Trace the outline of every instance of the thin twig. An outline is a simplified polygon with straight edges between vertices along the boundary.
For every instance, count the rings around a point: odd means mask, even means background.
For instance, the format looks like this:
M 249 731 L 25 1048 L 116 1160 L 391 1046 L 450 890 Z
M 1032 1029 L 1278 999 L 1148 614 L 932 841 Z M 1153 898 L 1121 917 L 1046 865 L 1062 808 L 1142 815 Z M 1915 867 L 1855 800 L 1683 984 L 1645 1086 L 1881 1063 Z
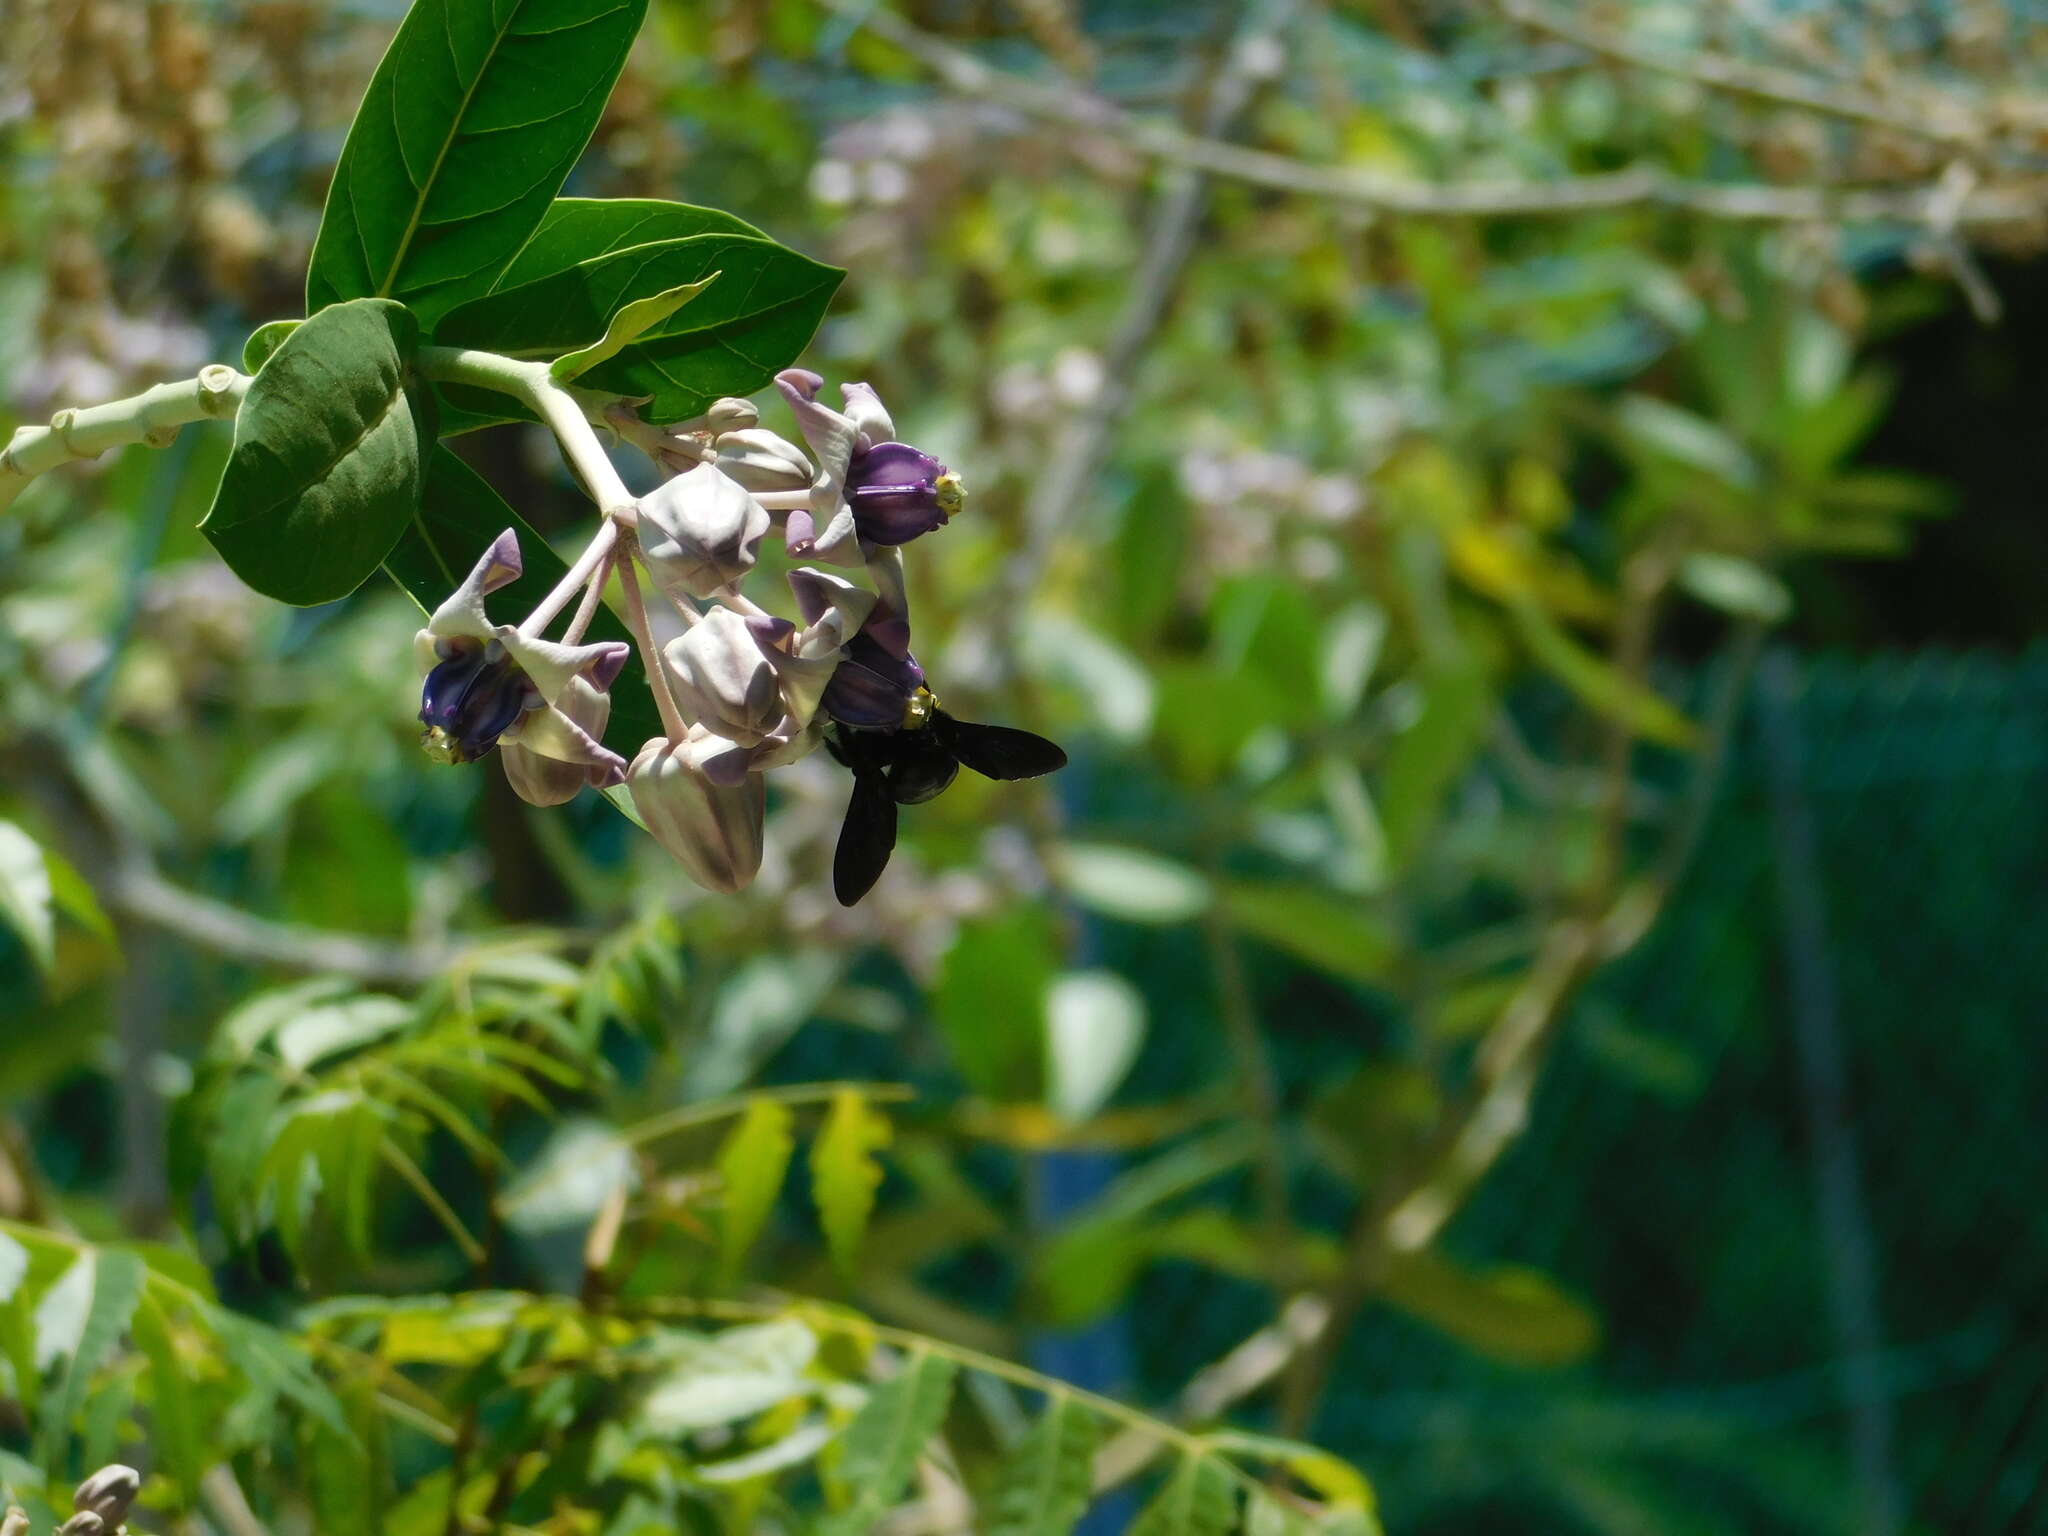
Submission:
M 101 894 L 121 913 L 231 959 L 301 973 L 342 975 L 368 984 L 404 987 L 422 984 L 458 959 L 462 951 L 454 946 L 408 945 L 272 921 L 170 883 L 148 864 L 130 863 L 107 882 Z
M 1680 52 L 1644 45 L 1537 0 L 1495 0 L 1501 13 L 1513 22 L 1628 67 L 1688 80 L 1726 93 L 1912 135 L 1968 151 L 1982 150 L 1988 133 L 1989 114 L 1922 87 L 1903 100 L 1821 80 L 1807 74 L 1700 49 Z
M 1313 163 L 1228 142 L 1137 115 L 1069 84 L 1053 84 L 990 68 L 971 54 L 930 36 L 887 10 L 843 0 L 816 1 L 913 57 L 954 93 L 1107 139 L 1164 163 L 1294 194 L 1320 198 L 1382 214 L 1455 217 L 1553 217 L 1640 207 L 1657 207 L 1737 223 L 1893 223 L 1927 226 L 1941 209 L 1939 188 L 1858 189 L 1689 180 L 1645 164 L 1605 174 L 1534 180 L 1479 180 L 1438 183 Z M 1972 190 L 1954 210 L 1954 227 L 1974 229 L 2040 225 L 2048 216 L 2048 195 L 2035 181 Z

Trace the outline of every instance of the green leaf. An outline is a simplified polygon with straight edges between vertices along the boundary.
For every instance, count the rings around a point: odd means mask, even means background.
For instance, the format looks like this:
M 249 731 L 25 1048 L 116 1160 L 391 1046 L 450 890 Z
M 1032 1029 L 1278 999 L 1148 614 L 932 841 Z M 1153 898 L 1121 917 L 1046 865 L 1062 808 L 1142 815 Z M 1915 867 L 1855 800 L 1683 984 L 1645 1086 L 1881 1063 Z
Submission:
M 944 958 L 930 996 L 930 1006 L 956 1066 L 975 1093 L 993 1100 L 1022 1101 L 1038 1099 L 1042 1086 L 1046 989 L 1058 965 L 1058 950 L 1047 914 L 1022 904 L 1000 914 L 963 923 Z
M 360 300 L 322 310 L 290 334 L 257 374 L 237 414 L 231 455 L 202 530 L 237 576 L 263 595 L 302 606 L 344 598 L 375 570 L 402 534 L 421 502 L 423 459 L 433 437 L 408 368 L 418 341 L 418 323 L 402 306 L 382 300 Z
M 1009 1456 L 983 1506 L 988 1513 L 988 1536 L 1062 1536 L 1073 1529 L 1089 1505 L 1093 1490 L 1093 1459 L 1102 1431 L 1096 1416 L 1069 1397 L 1054 1397 L 1034 1426 Z
M 729 234 L 766 239 L 764 232 L 724 211 L 662 200 L 558 198 L 550 205 L 538 229 L 498 277 L 490 291 L 499 292 L 533 282 L 618 250 L 707 234 Z
M 1403 1255 L 1387 1269 L 1382 1292 L 1389 1303 L 1432 1324 L 1483 1355 L 1521 1365 L 1560 1366 L 1582 1359 L 1597 1346 L 1600 1335 L 1599 1317 L 1545 1274 L 1521 1266 L 1498 1266 L 1483 1270 L 1469 1270 L 1438 1252 L 1428 1251 Z
M 540 534 L 524 521 L 485 480 L 444 443 L 435 445 L 426 460 L 424 493 L 408 524 L 384 560 L 386 572 L 429 614 L 452 592 L 497 535 L 509 527 L 518 536 L 524 562 L 521 577 L 492 596 L 489 603 L 495 615 L 509 622 L 531 611 L 567 571 L 567 566 Z M 612 742 L 636 745 L 662 732 L 636 646 L 612 688 L 613 711 L 605 734 Z M 591 621 L 587 639 L 631 642 L 628 632 L 615 616 L 601 606 Z
M 1128 980 L 1114 971 L 1099 969 L 1067 972 L 1054 979 L 1046 995 L 1046 1071 L 1048 1103 L 1055 1113 L 1071 1122 L 1087 1121 L 1109 1101 L 1137 1057 L 1147 1027 L 1144 998 Z
M 1518 602 L 1509 607 L 1520 634 L 1533 656 L 1596 712 L 1621 721 L 1647 739 L 1670 747 L 1689 748 L 1697 744 L 1698 730 L 1692 722 L 1651 687 L 1631 677 L 1580 644 L 1533 602 Z
M 308 274 L 308 311 L 337 300 L 375 295 L 406 300 L 428 321 L 464 299 L 484 293 L 541 223 L 599 119 L 645 13 L 646 0 L 415 0 L 367 88 L 337 166 Z
M 1094 912 L 1128 922 L 1165 925 L 1185 922 L 1206 910 L 1213 895 L 1207 881 L 1199 872 L 1175 861 L 1145 851 L 1109 844 L 1067 843 L 1060 846 L 1055 856 L 1055 872 L 1074 899 Z
M 0 1231 L 0 1305 L 11 1302 L 29 1270 L 29 1256 L 26 1250 L 17 1240 Z
M 640 1419 L 646 1431 L 670 1436 L 751 1417 L 792 1398 L 809 1398 L 814 1387 L 805 1374 L 817 1352 L 817 1338 L 799 1321 L 784 1318 L 770 1323 L 729 1329 L 712 1337 L 678 1334 L 663 1340 L 664 1354 L 675 1362 L 670 1372 L 656 1382 L 641 1406 Z
M 1727 613 L 1774 625 L 1788 616 L 1792 607 L 1792 595 L 1777 577 L 1762 566 L 1738 557 L 1707 551 L 1691 551 L 1682 558 L 1678 574 L 1679 583 L 1696 598 Z
M 1358 897 L 1293 883 L 1238 881 L 1224 889 L 1224 905 L 1234 925 L 1243 932 L 1334 975 L 1369 984 L 1385 983 L 1405 951 L 1385 920 L 1364 909 Z
M 1229 1536 L 1237 1527 L 1237 1491 L 1234 1479 L 1224 1465 L 1207 1455 L 1185 1454 L 1155 1498 L 1142 1510 L 1129 1528 L 1129 1536 Z
M 754 1098 L 720 1150 L 717 1163 L 726 1190 L 720 1228 L 721 1273 L 728 1287 L 737 1278 L 743 1259 L 765 1225 L 793 1155 L 792 1114 L 785 1105 L 770 1099 Z
M 341 1405 L 293 1340 L 270 1326 L 217 1307 L 209 1307 L 205 1318 L 231 1366 L 246 1380 L 247 1390 L 231 1409 L 221 1435 L 228 1446 L 234 1449 L 267 1438 L 274 1424 L 277 1401 L 283 1397 L 325 1427 L 342 1436 L 353 1435 Z
M 243 370 L 255 375 L 284 342 L 304 321 L 297 319 L 284 319 L 265 323 L 253 331 L 245 343 L 243 351 Z
M 37 1361 L 45 1368 L 61 1358 L 64 1368 L 54 1395 L 46 1402 L 43 1423 L 44 1462 L 48 1465 L 62 1465 L 65 1445 L 74 1418 L 85 1405 L 91 1381 L 127 1329 L 142 1295 L 146 1272 L 142 1260 L 132 1253 L 87 1247 L 43 1297 L 35 1312 Z
M 200 1478 L 219 1457 L 203 1438 L 204 1422 L 188 1366 L 178 1355 L 168 1314 L 154 1296 L 144 1294 L 133 1320 L 134 1341 L 149 1362 L 148 1381 L 151 1407 L 149 1441 L 156 1458 L 152 1470 L 176 1484 L 187 1507 L 197 1503 Z
M 884 1172 L 874 1153 L 890 1141 L 890 1124 L 853 1088 L 842 1088 L 835 1093 L 825 1122 L 811 1152 L 813 1195 L 833 1260 L 849 1279 Z
M 1435 828 L 1446 797 L 1468 770 L 1483 741 L 1495 707 L 1495 698 L 1484 671 L 1468 662 L 1429 666 L 1420 676 L 1422 708 L 1416 719 L 1389 744 L 1381 770 L 1377 803 L 1393 863 L 1404 867 L 1421 851 Z
M 698 296 L 722 274 L 715 271 L 700 281 L 684 284 L 624 305 L 612 315 L 603 337 L 593 345 L 557 358 L 550 366 L 550 376 L 556 383 L 568 384 L 593 367 L 613 357 Z
M 436 330 L 436 340 L 528 358 L 551 358 L 600 342 L 616 313 L 632 303 L 722 275 L 713 288 L 579 380 L 585 386 L 634 397 L 647 396 L 649 419 L 673 420 L 700 414 L 715 398 L 756 392 L 802 354 L 844 274 L 766 239 L 719 232 L 622 249 L 464 304 L 444 316 Z
M 48 972 L 54 957 L 53 891 L 49 868 L 42 847 L 25 831 L 11 822 L 0 821 L 0 918 L 18 934 L 39 969 Z
M 919 1458 L 944 1421 L 957 1371 L 952 1361 L 921 1351 L 911 1355 L 895 1376 L 875 1387 L 841 1435 L 836 1478 L 852 1491 L 852 1503 L 820 1524 L 832 1536 L 866 1536 L 902 1495 Z

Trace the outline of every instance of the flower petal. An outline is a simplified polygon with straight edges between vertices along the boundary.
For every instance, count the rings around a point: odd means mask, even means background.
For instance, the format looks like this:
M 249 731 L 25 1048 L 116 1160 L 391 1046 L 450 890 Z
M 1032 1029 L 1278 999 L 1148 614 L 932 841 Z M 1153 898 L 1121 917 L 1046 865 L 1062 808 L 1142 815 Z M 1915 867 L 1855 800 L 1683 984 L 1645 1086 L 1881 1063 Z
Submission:
M 862 382 L 841 385 L 841 391 L 846 403 L 846 414 L 856 429 L 858 446 L 865 448 L 890 441 L 896 434 L 890 415 L 871 386 Z
M 496 538 L 458 588 L 433 612 L 425 632 L 436 637 L 462 636 L 488 640 L 496 631 L 485 609 L 484 597 L 517 579 L 523 572 L 523 563 L 515 533 L 509 528 Z

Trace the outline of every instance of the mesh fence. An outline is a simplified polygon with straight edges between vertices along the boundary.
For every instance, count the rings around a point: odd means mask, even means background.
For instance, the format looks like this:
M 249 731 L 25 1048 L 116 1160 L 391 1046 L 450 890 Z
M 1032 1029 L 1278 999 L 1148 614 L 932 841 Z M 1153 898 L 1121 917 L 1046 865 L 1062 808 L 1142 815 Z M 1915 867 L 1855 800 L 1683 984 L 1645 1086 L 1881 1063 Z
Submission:
M 1579 1003 L 1547 1073 L 1526 1134 L 1449 1234 L 1449 1248 L 1475 1264 L 1522 1263 L 1548 1271 L 1601 1315 L 1602 1345 L 1580 1366 L 1523 1371 L 1493 1363 L 1382 1307 L 1351 1336 L 1320 1434 L 1374 1471 L 1392 1532 L 2000 1532 L 2048 1530 L 2048 1056 L 2048 648 L 2016 658 L 1942 655 L 1767 665 L 1751 700 L 1697 865 L 1655 934 Z M 1219 1295 L 1211 1283 L 1140 1311 L 1218 1338 L 1257 1316 L 1256 1297 Z

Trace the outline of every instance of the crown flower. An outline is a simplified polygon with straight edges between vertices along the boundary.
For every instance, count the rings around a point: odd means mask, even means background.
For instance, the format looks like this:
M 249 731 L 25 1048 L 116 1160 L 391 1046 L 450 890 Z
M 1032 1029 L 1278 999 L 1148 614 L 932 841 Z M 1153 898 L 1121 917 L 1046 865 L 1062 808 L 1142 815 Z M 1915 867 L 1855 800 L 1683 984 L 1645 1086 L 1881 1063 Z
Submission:
M 867 384 L 843 385 L 843 411 L 821 403 L 819 375 L 792 368 L 776 378 L 809 453 L 764 426 L 750 401 L 722 398 L 692 421 L 651 428 L 627 415 L 608 418 L 640 442 L 666 478 L 637 500 L 620 485 L 599 531 L 543 602 L 517 625 L 493 623 L 484 601 L 523 574 L 515 535 L 503 533 L 417 635 L 424 747 L 437 761 L 468 764 L 497 750 L 513 789 L 533 805 L 562 804 L 585 787 L 624 789 L 638 819 L 695 883 L 720 894 L 741 891 L 756 878 L 765 852 L 765 775 L 823 746 L 855 776 L 834 870 L 835 892 L 850 905 L 879 877 L 895 838 L 895 809 L 937 796 L 964 765 L 997 779 L 1034 776 L 1065 762 L 1057 746 L 1024 732 L 958 720 L 941 710 L 911 649 L 910 611 L 901 546 L 943 526 L 962 503 L 961 481 L 935 456 L 897 439 L 889 412 Z M 601 741 L 614 713 L 612 688 L 636 647 L 663 729 L 620 755 Z M 795 619 L 762 608 L 742 590 L 769 533 L 778 527 L 789 554 L 813 561 L 787 573 Z M 636 645 L 583 639 L 615 576 L 620 613 Z M 573 600 L 577 606 L 557 640 L 546 633 Z

